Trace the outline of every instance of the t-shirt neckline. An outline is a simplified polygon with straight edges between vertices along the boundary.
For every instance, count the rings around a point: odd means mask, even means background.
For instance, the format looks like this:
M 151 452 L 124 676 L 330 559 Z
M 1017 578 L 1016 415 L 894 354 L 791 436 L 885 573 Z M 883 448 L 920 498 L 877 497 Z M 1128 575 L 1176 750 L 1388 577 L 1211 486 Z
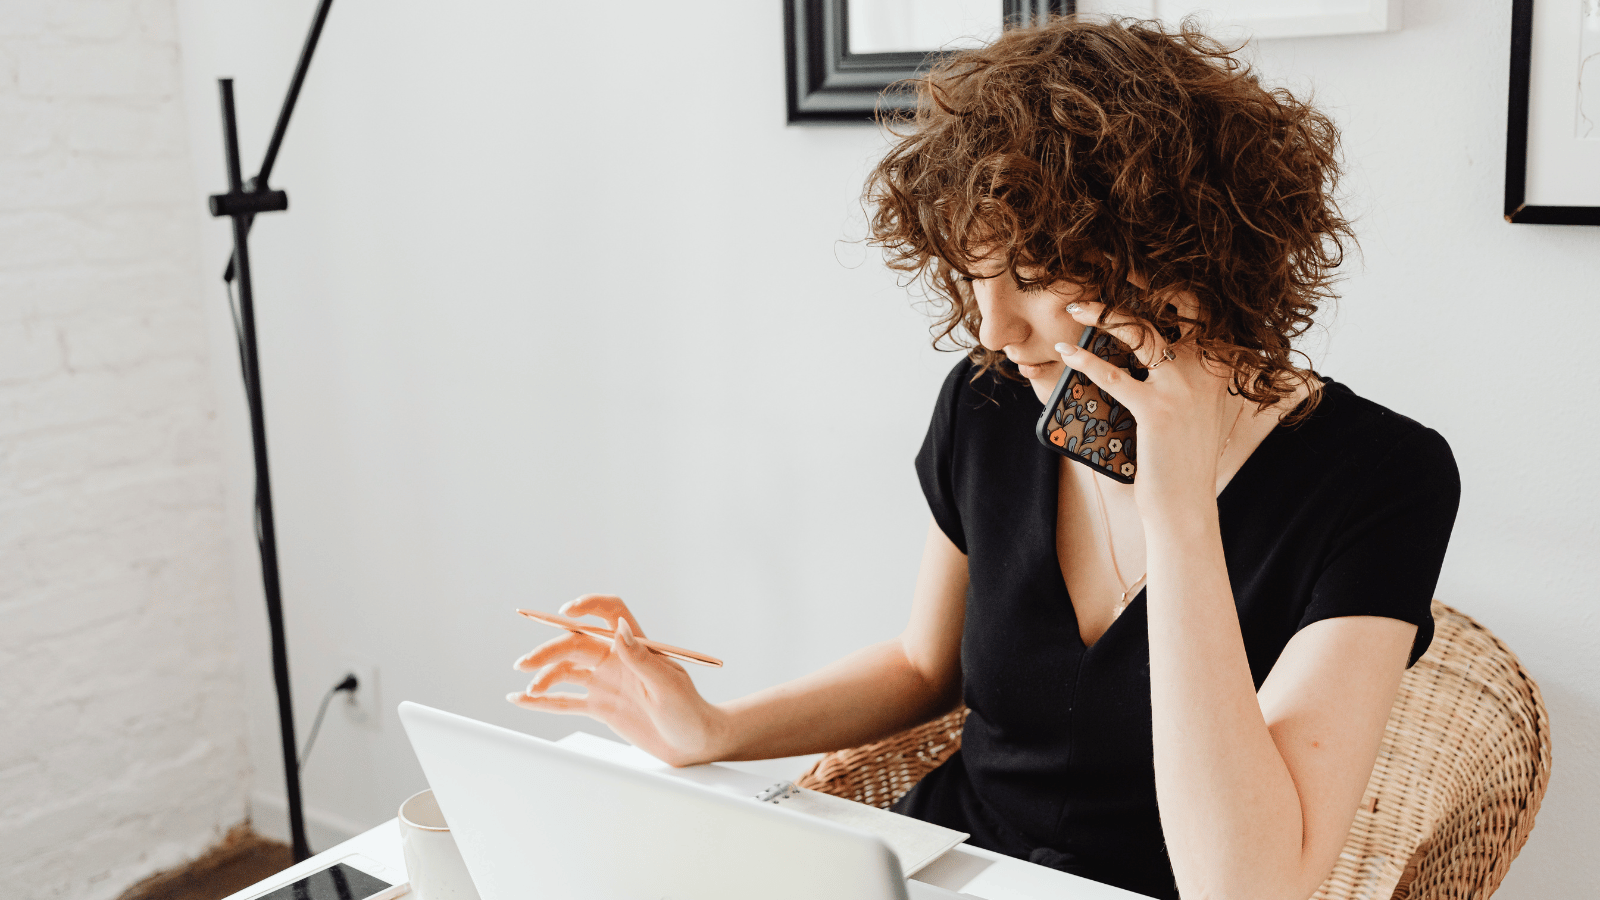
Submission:
M 1130 610 L 1146 599 L 1147 585 L 1141 587 L 1119 614 L 1092 644 L 1084 641 L 1077 608 L 1072 602 L 1070 590 L 1060 569 L 1059 552 L 1057 548 L 1060 493 L 1059 469 L 1050 472 L 1056 490 L 1050 495 L 1047 519 L 1049 523 L 1049 551 L 1055 574 L 1072 614 L 1072 637 L 1082 652 L 1086 653 L 1100 645 Z M 1244 476 L 1251 475 L 1264 464 L 1259 462 L 1266 452 L 1276 452 L 1277 446 L 1284 440 L 1283 433 L 1304 424 L 1306 420 L 1291 424 L 1278 423 L 1258 444 L 1215 499 L 1220 511 L 1225 500 Z M 1322 382 L 1322 396 L 1312 416 L 1322 415 L 1334 393 L 1333 388 L 1344 389 L 1338 382 L 1319 374 L 1317 378 Z M 1060 455 L 1048 450 L 1046 454 L 1054 467 L 1059 465 Z M 1037 399 L 1030 390 L 1028 395 Z

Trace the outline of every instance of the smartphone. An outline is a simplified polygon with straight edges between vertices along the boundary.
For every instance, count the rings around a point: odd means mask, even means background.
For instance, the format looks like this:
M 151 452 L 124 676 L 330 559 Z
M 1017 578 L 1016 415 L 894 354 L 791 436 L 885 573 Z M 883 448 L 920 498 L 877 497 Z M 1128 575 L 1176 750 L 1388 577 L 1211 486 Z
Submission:
M 1080 372 L 1068 366 L 1052 392 L 1036 425 L 1036 437 L 1045 447 L 1116 481 L 1130 484 L 1134 482 L 1137 466 L 1136 422 L 1129 411 Z M 1105 331 L 1091 327 L 1085 329 L 1077 345 L 1110 363 L 1126 370 L 1138 381 L 1148 377 L 1147 370 L 1140 366 L 1130 348 Z
M 257 900 L 368 900 L 388 891 L 393 885 L 375 872 L 391 878 L 395 877 L 386 868 L 361 856 L 350 856 L 325 868 L 308 874 L 299 880 L 252 899 Z

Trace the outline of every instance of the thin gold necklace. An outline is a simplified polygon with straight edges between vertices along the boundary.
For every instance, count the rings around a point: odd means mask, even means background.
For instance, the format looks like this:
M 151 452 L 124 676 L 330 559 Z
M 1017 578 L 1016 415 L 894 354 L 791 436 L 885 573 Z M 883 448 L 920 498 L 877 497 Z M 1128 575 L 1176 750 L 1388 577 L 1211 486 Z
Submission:
M 1115 576 L 1122 591 L 1119 601 L 1113 612 L 1113 618 L 1119 617 L 1121 613 L 1130 603 L 1130 595 L 1144 584 L 1148 576 L 1148 569 L 1130 586 L 1123 577 L 1116 557 L 1113 538 L 1102 490 L 1097 477 L 1092 479 L 1097 499 L 1099 512 L 1107 541 L 1108 552 Z M 1227 449 L 1246 405 L 1242 402 L 1217 457 L 1219 462 Z

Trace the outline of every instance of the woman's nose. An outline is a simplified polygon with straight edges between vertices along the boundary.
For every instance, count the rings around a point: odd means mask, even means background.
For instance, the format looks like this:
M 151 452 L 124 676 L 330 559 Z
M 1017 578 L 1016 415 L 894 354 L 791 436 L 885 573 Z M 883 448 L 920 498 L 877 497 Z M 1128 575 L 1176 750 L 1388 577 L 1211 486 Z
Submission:
M 995 296 L 995 290 L 985 285 L 974 289 L 981 317 L 978 336 L 980 344 L 988 350 L 998 352 L 1008 345 L 1022 343 L 1030 334 L 1029 328 L 1025 320 L 1013 312 L 1002 298 Z

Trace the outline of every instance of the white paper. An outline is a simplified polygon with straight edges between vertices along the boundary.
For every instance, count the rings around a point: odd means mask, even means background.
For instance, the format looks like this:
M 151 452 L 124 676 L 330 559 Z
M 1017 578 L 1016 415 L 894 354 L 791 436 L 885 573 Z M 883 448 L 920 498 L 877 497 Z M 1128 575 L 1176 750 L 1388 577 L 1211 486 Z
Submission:
M 830 821 L 840 825 L 877 835 L 887 843 L 899 859 L 903 874 L 909 877 L 966 839 L 969 835 L 920 820 L 824 793 L 802 789 L 775 802 L 787 809 Z
M 919 820 L 823 793 L 801 789 L 778 801 L 784 808 L 873 834 L 883 839 L 898 857 L 903 874 L 909 877 L 966 839 L 969 835 Z M 632 746 L 580 732 L 561 739 L 558 744 L 581 753 L 629 767 L 690 781 L 726 793 L 755 800 L 756 794 L 772 785 L 771 780 L 714 764 L 675 768 Z

